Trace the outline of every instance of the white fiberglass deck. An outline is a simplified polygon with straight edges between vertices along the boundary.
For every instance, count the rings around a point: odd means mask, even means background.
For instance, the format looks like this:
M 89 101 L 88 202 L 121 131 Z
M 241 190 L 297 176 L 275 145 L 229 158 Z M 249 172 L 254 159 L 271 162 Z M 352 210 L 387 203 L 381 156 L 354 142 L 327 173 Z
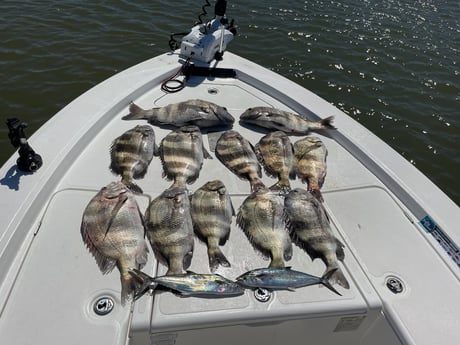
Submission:
M 458 266 L 418 222 L 428 213 L 444 231 L 460 220 L 457 207 L 413 167 L 377 138 L 326 102 L 275 74 L 227 52 L 218 67 L 235 68 L 239 79 L 212 79 L 193 77 L 183 91 L 165 95 L 160 89 L 160 82 L 179 67 L 177 55 L 165 55 L 134 67 L 108 80 L 73 102 L 31 139 L 31 144 L 44 158 L 44 167 L 33 175 L 20 176 L 17 189 L 2 185 L 2 206 L 15 208 L 4 222 L 5 229 L 0 238 L 3 283 L 0 290 L 0 343 L 17 344 L 126 344 L 215 344 L 231 344 L 263 341 L 266 345 L 283 343 L 294 344 L 308 337 L 321 344 L 456 344 L 460 335 L 460 291 Z M 270 106 L 305 114 L 313 121 L 335 114 L 337 130 L 317 133 L 328 148 L 328 171 L 322 191 L 336 236 L 345 244 L 345 260 L 342 267 L 351 287 L 349 291 L 337 286 L 343 297 L 335 295 L 327 289 L 314 286 L 299 289 L 295 292 L 276 292 L 268 303 L 257 302 L 249 289 L 243 296 L 225 299 L 180 298 L 170 293 L 143 296 L 132 308 L 119 305 L 120 282 L 118 270 L 104 277 L 81 240 L 80 223 L 84 207 L 98 190 L 117 178 L 108 169 L 110 162 L 109 147 L 114 138 L 143 121 L 122 121 L 131 100 L 143 108 L 157 107 L 193 98 L 204 99 L 226 107 L 236 120 L 234 128 L 254 144 L 265 134 L 238 125 L 238 117 L 246 108 L 257 106 Z M 236 211 L 249 192 L 249 183 L 238 178 L 223 166 L 213 152 L 214 134 L 203 132 L 205 146 L 214 159 L 205 160 L 198 180 L 188 187 L 192 192 L 211 179 L 221 179 L 229 190 Z M 251 269 L 267 266 L 268 262 L 256 253 L 233 220 L 230 238 L 222 250 L 233 266 L 217 272 L 231 279 Z M 146 195 L 137 198 L 142 209 L 172 183 L 162 178 L 161 160 L 157 157 L 151 162 L 147 176 L 138 182 Z M 324 271 L 324 265 L 319 259 L 312 262 L 306 253 L 295 246 L 293 258 L 288 264 L 296 269 L 320 276 Z M 191 270 L 205 273 L 209 271 L 205 245 L 196 240 Z M 93 312 L 93 305 L 99 296 L 111 296 L 115 301 L 115 308 L 109 315 L 99 316 Z M 158 265 L 151 251 L 148 265 L 142 270 L 151 275 L 165 273 L 164 265 Z M 390 276 L 403 281 L 404 291 L 395 295 L 385 285 Z M 424 193 L 416 194 L 418 188 L 424 188 L 442 208 L 432 206 Z M 170 131 L 154 127 L 157 144 Z M 270 187 L 276 181 L 264 174 L 263 181 Z M 0 170 L 5 173 L 15 161 L 11 160 Z M 459 243 L 457 234 L 450 232 L 451 240 Z M 304 186 L 297 180 L 291 182 L 292 187 Z M 54 132 L 61 126 L 67 133 Z M 301 137 L 292 136 L 293 142 Z

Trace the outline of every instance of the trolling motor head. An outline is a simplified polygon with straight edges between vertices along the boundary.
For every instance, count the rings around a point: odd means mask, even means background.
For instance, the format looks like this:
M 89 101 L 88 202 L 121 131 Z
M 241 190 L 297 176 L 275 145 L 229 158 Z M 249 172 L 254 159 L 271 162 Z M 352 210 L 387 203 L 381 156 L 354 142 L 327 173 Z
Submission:
M 17 159 L 17 163 L 18 169 L 24 171 L 29 172 L 33 172 L 39 169 L 42 164 L 42 160 L 41 156 L 34 151 L 27 142 L 27 138 L 25 134 L 24 130 L 28 125 L 16 118 L 8 118 L 6 122 L 9 130 L 8 136 L 12 145 L 16 148 L 18 148 L 19 158 Z
M 225 15 L 227 2 L 226 0 L 217 0 L 214 11 L 215 15 L 214 19 L 206 23 L 201 23 L 192 27 L 191 31 L 182 38 L 180 55 L 193 60 L 209 63 L 214 59 L 218 61 L 222 60 L 222 55 L 228 44 L 233 38 L 236 33 L 233 20 L 229 23 Z

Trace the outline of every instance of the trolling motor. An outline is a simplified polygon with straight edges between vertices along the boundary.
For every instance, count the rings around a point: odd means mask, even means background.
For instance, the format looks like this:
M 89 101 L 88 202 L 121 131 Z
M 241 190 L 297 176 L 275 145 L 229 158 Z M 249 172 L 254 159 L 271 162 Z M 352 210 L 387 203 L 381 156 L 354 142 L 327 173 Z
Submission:
M 214 11 L 216 17 L 207 23 L 201 23 L 192 27 L 191 31 L 182 38 L 180 55 L 184 57 L 203 62 L 208 63 L 214 59 L 218 61 L 222 60 L 223 53 L 229 43 L 236 34 L 236 30 L 233 26 L 234 22 L 233 20 L 229 23 L 225 15 L 227 3 L 227 0 L 217 0 Z M 203 6 L 204 14 L 206 14 L 204 8 L 207 5 Z M 209 2 L 206 1 L 208 6 L 210 6 Z
M 18 148 L 19 157 L 17 160 L 17 165 L 18 169 L 24 171 L 29 172 L 33 172 L 39 169 L 42 165 L 42 160 L 41 156 L 34 151 L 28 143 L 24 130 L 28 125 L 16 118 L 8 118 L 6 122 L 9 130 L 8 136 L 12 145 L 16 148 Z

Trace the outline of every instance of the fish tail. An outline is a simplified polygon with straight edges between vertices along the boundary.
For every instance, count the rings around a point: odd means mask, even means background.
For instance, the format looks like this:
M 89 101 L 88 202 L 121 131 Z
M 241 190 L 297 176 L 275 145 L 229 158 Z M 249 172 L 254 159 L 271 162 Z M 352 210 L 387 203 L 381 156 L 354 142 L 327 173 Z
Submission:
M 137 105 L 133 102 L 131 102 L 129 108 L 129 114 L 126 115 L 121 118 L 124 120 L 129 120 L 146 119 L 146 110 L 145 110 Z
M 136 184 L 129 179 L 122 178 L 121 182 L 129 189 L 133 192 L 139 194 L 143 194 L 143 190 Z
M 216 248 L 212 250 L 208 250 L 209 264 L 211 271 L 211 272 L 215 272 L 219 266 L 220 265 L 224 267 L 231 267 L 230 263 L 222 252 L 219 248 Z
M 129 269 L 128 273 L 130 274 L 132 282 L 134 285 L 134 289 L 131 291 L 134 292 L 134 300 L 136 300 L 143 296 L 147 292 L 150 290 L 154 290 L 156 286 L 156 283 L 154 283 L 152 278 L 143 272 L 139 270 L 135 269 Z M 122 281 L 122 297 L 123 295 L 123 279 Z M 130 287 L 128 286 L 125 288 L 127 289 Z
M 322 194 L 319 188 L 319 187 L 317 188 L 310 188 L 308 189 L 315 198 L 322 202 L 324 201 Z
M 120 275 L 121 285 L 121 303 L 124 307 L 127 301 L 131 300 L 133 296 L 135 293 L 137 285 L 136 282 L 132 276 L 128 273 L 123 273 Z
M 254 192 L 262 188 L 266 188 L 265 184 L 263 182 L 260 178 L 254 178 L 250 180 L 251 192 Z
M 326 118 L 325 118 L 320 121 L 321 127 L 322 128 L 332 129 L 336 129 L 336 128 L 332 123 L 334 119 L 334 116 L 330 116 Z
M 347 280 L 342 271 L 338 267 L 334 267 L 327 270 L 323 276 L 323 279 L 327 280 L 330 284 L 332 284 L 336 283 L 343 287 L 343 288 L 347 289 L 351 288 Z
M 340 296 L 342 296 L 332 285 L 330 282 L 331 276 L 337 272 L 338 268 L 334 268 L 334 269 L 327 271 L 321 278 L 321 284 Z

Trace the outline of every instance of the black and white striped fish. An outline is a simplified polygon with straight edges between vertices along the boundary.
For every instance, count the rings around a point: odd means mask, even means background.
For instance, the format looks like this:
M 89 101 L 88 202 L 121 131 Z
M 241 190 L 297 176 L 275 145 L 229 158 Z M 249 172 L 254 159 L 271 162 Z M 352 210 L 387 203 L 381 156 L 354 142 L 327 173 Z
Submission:
M 261 167 L 257 158 L 252 144 L 239 133 L 233 130 L 230 130 L 223 133 L 217 141 L 215 151 L 217 158 L 230 170 L 235 174 L 242 179 L 247 179 L 250 183 L 252 192 L 265 186 L 261 180 L 262 174 Z
M 165 106 L 146 110 L 131 102 L 129 109 L 130 113 L 121 119 L 128 120 L 146 119 L 151 124 L 160 126 L 165 125 L 170 125 L 178 127 L 189 125 L 196 125 L 201 128 L 219 126 L 231 125 L 234 121 L 233 116 L 228 112 L 226 108 L 210 102 L 198 99 L 194 99 L 186 101 L 172 104 Z
M 194 183 L 198 177 L 203 163 L 203 158 L 213 159 L 204 147 L 201 133 L 199 127 L 191 125 L 179 128 L 171 132 L 161 141 L 160 148 L 160 156 L 163 166 L 163 176 L 170 180 L 174 180 L 173 187 L 185 187 L 185 185 Z
M 144 177 L 148 169 L 148 167 L 154 155 L 158 155 L 158 149 L 155 143 L 155 136 L 153 128 L 149 125 L 138 125 L 124 133 L 113 141 L 110 149 L 111 163 L 109 169 L 115 174 L 122 176 L 122 182 L 133 191 L 138 193 L 142 193 L 142 189 L 138 185 L 133 182 L 133 179 L 139 179 Z
M 191 212 L 195 234 L 201 240 L 207 244 L 210 270 L 213 272 L 221 265 L 225 267 L 231 267 L 230 263 L 222 252 L 219 246 L 224 245 L 229 237 L 232 219 L 235 213 L 229 194 L 224 184 L 219 180 L 214 180 L 208 182 L 194 192 L 191 198 Z

